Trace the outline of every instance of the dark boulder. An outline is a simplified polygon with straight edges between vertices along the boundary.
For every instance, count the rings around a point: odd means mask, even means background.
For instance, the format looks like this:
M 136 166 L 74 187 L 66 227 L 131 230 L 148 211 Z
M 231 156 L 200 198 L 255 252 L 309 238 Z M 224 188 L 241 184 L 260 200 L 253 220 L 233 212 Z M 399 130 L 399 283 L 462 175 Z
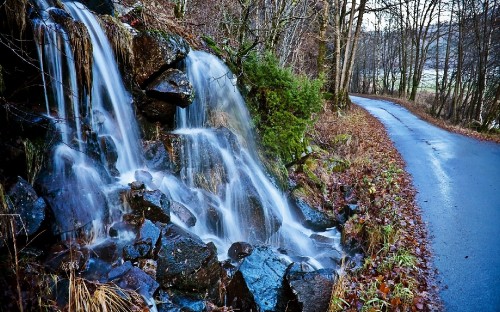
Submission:
M 350 217 L 359 212 L 359 206 L 356 204 L 346 204 L 337 216 L 338 221 L 342 224 L 344 224 Z
M 161 243 L 157 258 L 158 267 L 157 274 L 157 279 L 163 287 L 169 287 L 174 286 L 179 289 L 205 291 L 210 291 L 217 287 L 216 284 L 220 277 L 220 265 L 217 259 L 216 246 L 212 243 L 205 244 L 198 236 L 186 231 L 174 224 L 168 224 L 162 228 Z
M 168 102 L 144 96 L 145 97 L 140 97 L 137 103 L 137 107 L 149 122 L 158 122 L 163 125 L 167 125 L 169 128 L 174 126 L 175 115 L 177 107 L 175 104 Z
M 153 278 L 137 267 L 132 266 L 129 270 L 125 270 L 131 266 L 128 264 L 124 270 L 123 274 L 117 275 L 117 271 L 113 272 L 115 278 L 111 281 L 118 286 L 124 289 L 128 289 L 133 290 L 140 294 L 146 298 L 152 298 L 157 289 L 158 289 L 159 285 Z
M 123 256 L 124 260 L 128 260 L 135 261 L 141 258 L 148 256 L 152 249 L 151 245 L 148 244 L 144 242 L 135 242 L 135 243 L 124 246 L 123 251 Z
M 17 234 L 31 235 L 38 231 L 45 218 L 45 214 L 46 204 L 43 198 L 39 197 L 31 185 L 21 177 L 17 177 L 17 182 L 13 185 L 8 194 L 10 201 L 8 201 L 10 213 L 20 216 L 15 218 Z
M 234 309 L 238 309 L 242 311 L 285 311 L 287 301 L 285 297 L 283 288 L 284 278 L 287 266 L 269 247 L 256 247 L 250 256 L 244 258 L 238 270 L 227 287 L 227 302 Z
M 170 68 L 168 69 L 146 86 L 146 95 L 155 99 L 167 102 L 180 107 L 186 107 L 192 103 L 194 95 L 193 88 L 185 73 L 177 69 Z
M 151 170 L 156 171 L 170 170 L 170 156 L 166 149 L 164 144 L 160 141 L 143 141 L 143 145 L 144 157 L 146 162 L 146 166 Z
M 336 279 L 336 273 L 330 269 L 323 269 L 315 271 L 310 271 L 304 270 L 300 264 L 294 263 L 287 270 L 285 280 L 294 297 L 291 301 L 290 307 L 294 307 L 289 311 L 315 312 L 328 310 L 331 294 L 331 290 Z
M 127 194 L 127 201 L 135 214 L 141 215 L 148 219 L 152 221 L 157 221 L 161 222 L 166 223 L 170 221 L 170 203 L 167 198 L 165 194 L 158 190 L 150 191 L 141 189 L 139 190 L 130 190 Z
M 75 172 L 72 169 L 75 161 L 71 159 L 63 159 L 59 160 L 65 162 L 66 168 L 60 168 L 54 172 L 42 171 L 37 180 L 37 186 L 49 207 L 52 214 L 53 219 L 51 223 L 53 234 L 58 235 L 62 234 L 79 236 L 88 234 L 92 228 L 94 220 L 107 220 L 109 216 L 108 202 L 102 188 L 102 181 L 96 181 L 94 172 L 87 172 L 83 171 Z
M 202 312 L 207 311 L 207 304 L 204 299 L 202 294 L 194 294 L 176 291 L 167 290 L 169 291 L 160 291 L 158 298 L 161 303 L 157 307 L 159 312 L 169 312 L 173 311 L 192 312 Z
M 191 227 L 195 226 L 197 220 L 194 214 L 187 208 L 182 204 L 178 202 L 172 200 L 171 205 L 171 212 L 177 216 L 186 226 Z
M 112 0 L 84 0 L 80 2 L 85 3 L 88 8 L 98 14 L 105 14 L 113 16 L 115 11 L 114 5 Z
M 245 242 L 237 242 L 232 244 L 228 250 L 228 257 L 232 260 L 236 262 L 237 262 L 250 255 L 253 251 L 253 246 Z
M 160 31 L 147 31 L 139 34 L 133 38 L 134 70 L 134 76 L 137 83 L 142 87 L 149 79 L 154 79 L 154 75 L 164 70 L 169 66 L 182 59 L 189 53 L 189 45 L 183 38 L 177 35 L 165 33 Z
M 296 208 L 301 215 L 302 223 L 305 227 L 309 228 L 315 231 L 323 231 L 328 228 L 336 226 L 336 221 L 326 213 L 313 208 L 308 205 L 304 200 L 300 199 L 296 199 L 293 203 Z

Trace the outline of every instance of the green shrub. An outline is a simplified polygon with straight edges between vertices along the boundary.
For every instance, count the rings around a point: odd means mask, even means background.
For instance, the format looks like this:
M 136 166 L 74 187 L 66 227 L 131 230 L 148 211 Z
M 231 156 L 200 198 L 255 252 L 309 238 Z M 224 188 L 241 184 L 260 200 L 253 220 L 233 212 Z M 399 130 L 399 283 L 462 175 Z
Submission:
M 276 156 L 286 163 L 296 160 L 305 151 L 308 144 L 305 134 L 308 128 L 313 122 L 313 116 L 322 108 L 321 80 L 311 80 L 306 77 L 294 75 L 290 69 L 280 67 L 278 61 L 273 55 L 269 53 L 259 57 L 254 54 L 248 57 L 243 64 L 244 74 L 244 82 L 247 91 L 246 98 L 258 133 L 267 156 Z

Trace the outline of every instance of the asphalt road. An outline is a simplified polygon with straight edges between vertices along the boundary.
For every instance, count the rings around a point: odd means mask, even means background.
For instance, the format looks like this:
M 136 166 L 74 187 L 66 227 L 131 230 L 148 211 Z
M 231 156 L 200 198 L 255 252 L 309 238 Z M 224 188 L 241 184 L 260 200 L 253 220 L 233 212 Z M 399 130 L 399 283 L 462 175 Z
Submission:
M 366 109 L 384 124 L 390 136 L 406 163 L 406 170 L 413 176 L 413 183 L 418 192 L 417 201 L 423 212 L 423 219 L 427 223 L 435 257 L 434 263 L 439 272 L 439 281 L 442 289 L 441 294 L 446 311 L 500 311 L 500 144 L 480 141 L 440 129 L 418 118 L 402 107 L 387 101 L 367 99 L 359 97 L 350 97 L 354 103 Z

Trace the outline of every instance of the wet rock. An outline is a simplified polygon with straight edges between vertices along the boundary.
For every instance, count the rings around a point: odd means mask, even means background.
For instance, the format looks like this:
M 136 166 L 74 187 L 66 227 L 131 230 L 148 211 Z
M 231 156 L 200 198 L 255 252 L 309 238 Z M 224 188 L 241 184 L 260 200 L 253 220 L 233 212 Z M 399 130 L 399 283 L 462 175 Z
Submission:
M 135 261 L 141 258 L 148 256 L 148 255 L 152 249 L 152 247 L 148 244 L 144 242 L 135 242 L 134 244 L 130 244 L 125 246 L 123 249 L 123 256 L 124 260 L 128 260 Z
M 326 311 L 328 310 L 332 287 L 336 278 L 336 274 L 333 270 L 327 269 L 323 269 L 316 271 L 304 271 L 302 265 L 295 263 L 288 267 L 285 280 L 287 285 L 291 290 L 295 297 L 289 306 L 295 308 L 290 311 L 300 311 L 307 312 Z
M 157 221 L 161 222 L 166 223 L 170 221 L 170 204 L 165 194 L 158 190 L 150 191 L 141 189 L 143 190 L 132 190 L 128 192 L 127 196 L 127 200 L 134 213 L 143 216 L 148 219 L 152 221 Z
M 228 257 L 232 260 L 236 262 L 237 262 L 246 257 L 250 255 L 253 251 L 253 246 L 245 242 L 236 242 L 231 245 L 228 251 Z
M 144 242 L 148 243 L 148 244 L 153 247 L 157 245 L 156 244 L 160 236 L 161 230 L 153 223 L 149 220 L 146 219 L 142 225 L 140 226 L 139 231 L 137 237 L 137 242 Z
M 133 266 L 131 262 L 130 261 L 126 261 L 121 265 L 116 267 L 109 271 L 108 275 L 108 279 L 110 280 L 114 280 L 122 276 L 130 270 Z
M 160 141 L 144 141 L 143 144 L 144 157 L 146 161 L 146 165 L 150 170 L 157 171 L 170 170 L 170 157 L 166 149 L 164 144 Z
M 138 181 L 134 181 L 129 184 L 131 190 L 136 191 L 140 190 L 144 190 L 145 188 L 144 182 Z
M 207 311 L 207 305 L 205 301 L 200 295 L 192 294 L 185 294 L 177 292 L 160 290 L 158 296 L 157 301 L 160 303 L 157 306 L 158 312 L 196 312 Z
M 31 185 L 27 181 L 20 177 L 18 177 L 16 182 L 9 191 L 8 195 L 11 200 L 7 202 L 9 206 L 10 213 L 20 216 L 15 218 L 17 234 L 31 235 L 38 231 L 45 218 L 45 214 L 46 204 L 43 198 L 39 197 Z
M 181 203 L 174 201 L 171 202 L 171 206 L 170 208 L 172 213 L 174 213 L 186 226 L 191 227 L 195 226 L 197 220 L 193 213 Z
M 158 261 L 157 279 L 163 287 L 167 287 L 174 286 L 179 289 L 207 291 L 214 287 L 220 276 L 220 266 L 217 260 L 216 246 L 211 243 L 205 244 L 198 236 L 186 231 L 174 224 L 168 224 L 162 228 L 161 245 L 158 254 Z
M 177 35 L 169 34 L 159 31 L 147 31 L 139 34 L 133 38 L 134 70 L 135 81 L 141 86 L 144 86 L 147 81 L 153 78 L 155 74 L 162 71 L 169 66 L 185 57 L 189 51 L 189 46 L 183 38 Z
M 184 108 L 192 103 L 194 95 L 193 88 L 185 73 L 177 69 L 170 68 L 168 69 L 146 86 L 146 95 L 158 100 L 164 101 Z
M 153 278 L 137 267 L 133 267 L 111 280 L 118 286 L 124 289 L 128 289 L 133 290 L 137 292 L 147 298 L 152 298 L 157 289 L 158 289 L 159 285 Z
M 105 14 L 109 15 L 114 16 L 114 5 L 112 0 L 85 0 L 81 2 L 83 2 L 86 4 L 89 9 L 99 14 Z
M 97 245 L 92 245 L 91 250 L 92 257 L 100 259 L 108 263 L 112 263 L 118 260 L 117 245 L 114 241 L 110 240 L 105 240 L 104 242 Z
M 315 231 L 323 231 L 328 228 L 336 226 L 336 223 L 330 216 L 323 212 L 313 208 L 309 206 L 306 202 L 301 199 L 296 199 L 293 203 L 302 216 L 302 224 L 306 227 L 311 229 Z
M 241 230 L 246 232 L 246 236 L 253 242 L 264 242 L 272 235 L 279 230 L 282 221 L 280 216 L 277 216 L 273 209 L 267 209 L 262 202 L 258 192 L 250 177 L 245 172 L 240 170 L 239 175 L 241 186 L 244 191 L 243 196 L 236 201 L 239 206 L 236 210 L 242 214 L 241 219 L 246 221 L 245 228 Z
M 93 221 L 97 219 L 105 221 L 108 217 L 109 212 L 107 199 L 103 192 L 101 182 L 94 179 L 93 173 L 89 172 L 73 172 L 71 168 L 73 161 L 67 161 L 68 169 L 64 169 L 65 175 L 61 172 L 44 172 L 40 173 L 37 184 L 46 202 L 52 213 L 51 214 L 54 220 L 51 222 L 53 234 L 58 235 L 62 234 L 79 236 L 91 230 Z M 91 198 L 87 195 L 91 194 Z
M 337 218 L 340 223 L 343 224 L 352 216 L 357 213 L 358 213 L 359 209 L 359 206 L 356 204 L 346 204 L 338 215 Z
M 286 301 L 284 295 L 283 286 L 284 278 L 287 266 L 279 258 L 270 248 L 261 246 L 255 248 L 251 255 L 244 259 L 227 288 L 227 301 L 233 309 L 238 309 L 242 311 L 286 311 Z
M 99 137 L 99 144 L 102 156 L 107 169 L 112 176 L 118 176 L 119 172 L 116 167 L 116 163 L 118 159 L 118 153 L 115 142 L 113 141 L 112 137 L 108 135 L 104 135 Z
M 172 103 L 148 97 L 142 97 L 138 100 L 137 105 L 141 113 L 145 116 L 148 121 L 153 122 L 158 122 L 171 128 L 173 127 L 174 123 L 177 106 Z
M 181 308 L 181 311 L 192 312 L 197 312 L 206 311 L 206 306 L 207 308 L 206 302 L 201 295 L 191 294 L 174 293 L 170 296 L 173 303 Z
M 182 311 L 180 307 L 173 303 L 169 294 L 165 291 L 164 290 L 160 290 L 158 295 L 156 299 L 157 303 L 157 311 L 160 312 L 180 312 Z

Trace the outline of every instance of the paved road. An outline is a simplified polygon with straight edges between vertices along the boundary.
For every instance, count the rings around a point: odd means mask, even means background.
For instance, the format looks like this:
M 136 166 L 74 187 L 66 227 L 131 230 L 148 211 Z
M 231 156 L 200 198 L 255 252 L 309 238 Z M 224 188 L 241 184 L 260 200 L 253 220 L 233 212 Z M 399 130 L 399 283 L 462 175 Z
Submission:
M 418 191 L 417 201 L 423 212 L 423 219 L 427 222 L 435 256 L 434 263 L 439 272 L 440 283 L 443 288 L 441 295 L 447 311 L 500 311 L 500 144 L 483 142 L 440 129 L 418 118 L 405 109 L 390 102 L 356 97 L 351 97 L 353 102 L 366 109 L 384 124 L 392 140 L 406 162 L 406 169 L 413 177 L 413 183 Z

